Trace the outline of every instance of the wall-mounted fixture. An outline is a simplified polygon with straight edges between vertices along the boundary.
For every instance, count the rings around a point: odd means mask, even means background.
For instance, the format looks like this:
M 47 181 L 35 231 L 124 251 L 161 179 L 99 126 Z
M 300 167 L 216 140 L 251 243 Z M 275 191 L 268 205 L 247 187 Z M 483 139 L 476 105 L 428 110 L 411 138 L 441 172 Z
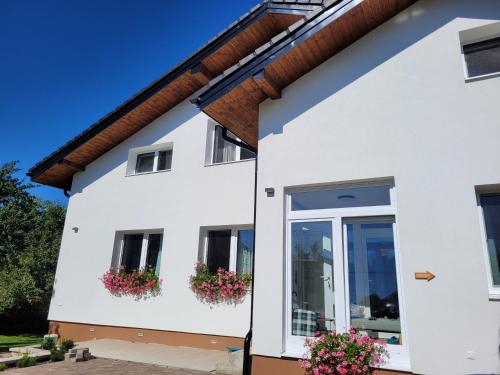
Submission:
M 274 188 L 270 187 L 267 187 L 266 189 L 265 187 L 265 191 L 267 195 L 267 197 L 274 197 L 275 192 Z
M 72 229 L 74 233 L 78 233 L 79 228 L 77 227 L 73 227 Z

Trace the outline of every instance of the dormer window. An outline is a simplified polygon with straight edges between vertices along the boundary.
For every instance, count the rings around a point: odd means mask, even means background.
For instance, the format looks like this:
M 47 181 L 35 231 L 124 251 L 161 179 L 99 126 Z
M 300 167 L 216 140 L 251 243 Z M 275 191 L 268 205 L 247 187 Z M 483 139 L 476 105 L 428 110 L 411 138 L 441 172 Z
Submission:
M 173 147 L 173 143 L 169 143 L 165 144 L 134 148 L 129 150 L 129 156 L 127 170 L 127 175 L 136 175 L 156 172 L 167 171 L 171 170 L 172 165 Z

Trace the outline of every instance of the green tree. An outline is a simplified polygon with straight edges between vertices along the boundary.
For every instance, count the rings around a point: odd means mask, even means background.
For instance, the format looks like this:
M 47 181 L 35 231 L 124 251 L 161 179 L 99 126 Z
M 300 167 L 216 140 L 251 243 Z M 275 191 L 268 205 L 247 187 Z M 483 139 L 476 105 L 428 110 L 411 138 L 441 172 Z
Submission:
M 45 326 L 52 290 L 65 213 L 65 208 L 58 203 L 41 200 L 29 192 L 35 185 L 25 183 L 14 175 L 18 170 L 15 162 L 10 162 L 0 166 L 0 328 L 38 329 Z

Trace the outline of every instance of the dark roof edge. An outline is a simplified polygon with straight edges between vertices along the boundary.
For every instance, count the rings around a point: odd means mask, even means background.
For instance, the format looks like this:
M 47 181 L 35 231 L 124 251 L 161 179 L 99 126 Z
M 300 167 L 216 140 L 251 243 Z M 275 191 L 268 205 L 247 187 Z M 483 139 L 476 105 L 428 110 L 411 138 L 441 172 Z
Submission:
M 170 70 L 158 79 L 154 81 L 123 103 L 52 153 L 30 168 L 26 175 L 33 178 L 42 173 L 70 153 L 105 129 L 166 86 L 181 75 L 195 66 L 234 36 L 264 14 L 269 13 L 282 13 L 289 7 L 291 14 L 305 14 L 310 11 L 311 6 L 307 5 L 291 4 L 275 4 L 271 1 L 265 1 L 258 4 L 223 31 L 218 34 L 186 59 Z
M 268 63 L 269 57 L 275 60 L 282 56 L 297 45 L 301 43 L 326 26 L 363 2 L 363 0 L 332 0 L 320 11 L 310 13 L 305 21 L 298 21 L 282 33 L 273 38 L 274 42 L 267 43 L 229 69 L 217 77 L 211 80 L 209 84 L 202 88 L 191 97 L 190 101 L 198 107 L 202 109 L 221 97 L 250 77 L 262 70 Z

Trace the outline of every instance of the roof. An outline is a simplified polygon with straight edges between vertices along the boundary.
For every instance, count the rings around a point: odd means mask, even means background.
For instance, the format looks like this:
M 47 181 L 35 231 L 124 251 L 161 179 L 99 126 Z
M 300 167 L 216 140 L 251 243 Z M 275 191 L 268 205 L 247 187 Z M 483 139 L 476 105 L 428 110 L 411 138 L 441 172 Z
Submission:
M 366 34 L 412 4 L 417 0 L 325 0 L 321 6 L 293 24 L 234 65 L 212 80 L 195 94 L 191 101 L 211 117 L 226 127 L 249 145 L 257 148 L 258 128 L 258 105 L 267 98 L 276 99 L 280 97 L 281 90 L 340 51 L 346 48 Z
M 207 84 L 210 79 L 218 75 L 246 55 L 304 16 L 323 6 L 327 0 L 266 0 L 254 7 L 179 64 L 125 102 L 32 167 L 27 173 L 33 181 L 60 188 L 70 189 L 73 174 L 85 169 L 87 165 L 120 143 Z

